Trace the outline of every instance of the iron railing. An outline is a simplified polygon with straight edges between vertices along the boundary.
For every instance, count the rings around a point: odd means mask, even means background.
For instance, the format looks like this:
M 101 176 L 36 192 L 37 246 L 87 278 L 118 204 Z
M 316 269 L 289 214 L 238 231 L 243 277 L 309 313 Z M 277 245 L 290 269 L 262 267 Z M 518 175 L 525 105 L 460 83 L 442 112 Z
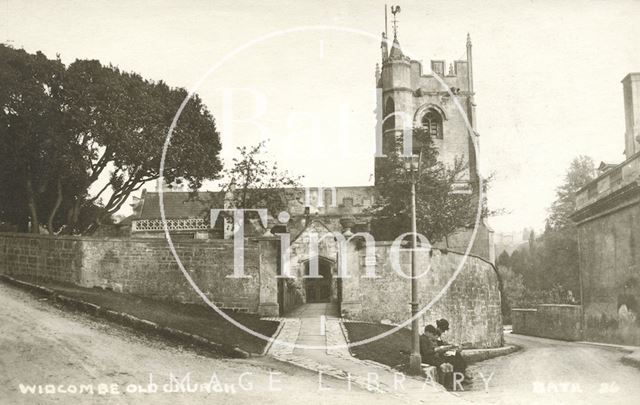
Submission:
M 202 218 L 186 218 L 184 219 L 167 219 L 166 223 L 168 231 L 190 231 L 209 230 L 209 222 Z M 166 222 L 161 219 L 142 219 L 140 220 L 133 220 L 131 231 L 134 232 L 145 232 L 164 231 L 164 223 Z

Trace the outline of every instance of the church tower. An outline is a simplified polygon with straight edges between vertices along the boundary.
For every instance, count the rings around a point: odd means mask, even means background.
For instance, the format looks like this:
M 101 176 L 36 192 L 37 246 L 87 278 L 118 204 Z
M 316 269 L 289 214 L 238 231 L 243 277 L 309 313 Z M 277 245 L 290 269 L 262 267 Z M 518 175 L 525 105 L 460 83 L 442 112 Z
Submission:
M 466 60 L 455 60 L 447 68 L 445 60 L 432 60 L 430 64 L 431 72 L 423 73 L 422 63 L 404 54 L 399 42 L 397 24 L 394 13 L 393 30 L 393 40 L 390 45 L 386 33 L 382 34 L 381 51 L 382 55 L 381 68 L 376 67 L 377 106 L 377 134 L 375 170 L 376 183 L 381 175 L 381 160 L 391 148 L 402 148 L 403 132 L 419 127 L 432 138 L 439 153 L 439 160 L 448 165 L 453 165 L 456 159 L 462 159 L 469 165 L 465 174 L 461 177 L 459 187 L 467 189 L 474 187 L 477 182 L 476 159 L 474 144 L 476 136 L 469 128 L 475 128 L 475 106 L 473 101 L 472 48 L 470 37 L 467 36 L 466 51 Z M 465 112 L 463 114 L 456 104 L 456 100 Z

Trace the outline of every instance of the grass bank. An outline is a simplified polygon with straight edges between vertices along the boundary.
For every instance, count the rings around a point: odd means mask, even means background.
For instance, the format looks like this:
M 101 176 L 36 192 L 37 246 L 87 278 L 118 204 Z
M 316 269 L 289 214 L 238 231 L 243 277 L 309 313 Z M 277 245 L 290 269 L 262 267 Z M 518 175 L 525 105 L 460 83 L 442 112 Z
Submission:
M 152 322 L 162 327 L 169 328 L 199 336 L 226 347 L 236 347 L 249 353 L 258 354 L 263 352 L 267 342 L 248 333 L 235 326 L 213 310 L 202 305 L 177 303 L 157 300 L 95 288 L 86 288 L 73 285 L 25 279 L 21 280 L 47 288 L 55 293 L 69 298 L 99 306 L 104 313 L 108 310 L 130 315 L 137 318 Z M 241 324 L 266 336 L 272 336 L 278 328 L 278 322 L 264 321 L 257 315 L 229 311 L 225 312 Z

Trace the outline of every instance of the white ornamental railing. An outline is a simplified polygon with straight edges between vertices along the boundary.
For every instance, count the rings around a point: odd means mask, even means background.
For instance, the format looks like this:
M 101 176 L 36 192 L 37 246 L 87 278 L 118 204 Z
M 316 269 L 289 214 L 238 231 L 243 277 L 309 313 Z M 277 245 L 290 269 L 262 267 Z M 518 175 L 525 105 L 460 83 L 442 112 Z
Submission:
M 167 229 L 170 231 L 188 231 L 209 230 L 209 223 L 201 218 L 188 218 L 184 219 L 166 219 Z M 144 219 L 140 220 L 132 220 L 132 232 L 143 232 L 164 231 L 164 221 L 161 219 Z

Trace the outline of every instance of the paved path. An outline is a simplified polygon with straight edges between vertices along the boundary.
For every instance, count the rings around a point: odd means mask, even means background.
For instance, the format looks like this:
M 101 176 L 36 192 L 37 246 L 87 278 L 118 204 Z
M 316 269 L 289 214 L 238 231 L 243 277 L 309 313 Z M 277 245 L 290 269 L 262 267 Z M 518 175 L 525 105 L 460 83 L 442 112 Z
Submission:
M 374 362 L 360 360 L 351 356 L 346 346 L 347 341 L 335 307 L 330 304 L 305 304 L 281 320 L 284 325 L 276 341 L 269 350 L 268 354 L 282 361 L 304 368 L 320 372 L 325 376 L 331 376 L 345 380 L 347 384 L 377 393 L 379 397 L 385 397 L 388 403 L 462 404 L 469 403 L 454 394 L 447 391 L 430 380 L 411 378 L 385 366 Z M 315 346 L 312 348 L 302 348 L 297 345 Z
M 287 317 L 300 319 L 300 325 L 296 344 L 303 347 L 296 347 L 293 351 L 294 355 L 310 357 L 323 357 L 328 354 L 338 356 L 352 357 L 351 356 L 346 346 L 346 340 L 342 330 L 339 318 L 337 305 L 328 303 L 314 303 L 300 306 Z M 345 346 L 341 348 L 327 349 L 327 347 L 336 346 Z M 302 348 L 305 346 L 317 347 L 315 348 Z
M 491 403 L 502 404 L 552 405 L 557 404 L 640 404 L 640 370 L 623 364 L 621 360 L 625 352 L 611 348 L 510 334 L 505 334 L 506 343 L 523 346 L 523 350 L 507 356 L 495 358 L 470 367 L 475 377 L 473 391 L 461 394 L 463 398 L 475 401 L 480 400 Z M 485 392 L 480 372 L 487 378 L 493 374 Z
M 209 358 L 176 346 L 169 346 L 163 341 L 140 336 L 130 329 L 108 323 L 95 321 L 87 315 L 65 312 L 22 291 L 0 283 L 0 404 L 90 404 L 97 403 L 120 404 L 262 404 L 389 404 L 389 397 L 374 395 L 356 386 L 348 388 L 344 381 L 326 377 L 319 388 L 318 374 L 266 357 L 245 360 Z M 19 388 L 21 383 L 23 388 L 37 384 L 53 384 L 52 388 L 67 390 L 91 385 L 94 394 L 22 394 Z M 164 388 L 177 390 L 186 389 L 186 384 L 169 383 L 171 375 L 180 379 L 191 378 L 189 388 L 199 392 L 184 392 L 164 393 Z M 126 393 L 128 387 L 147 389 L 151 374 L 158 391 L 152 394 Z M 99 387 L 111 390 L 119 394 L 99 395 Z M 216 392 L 216 379 L 228 392 Z M 202 391 L 213 379 L 212 392 Z

